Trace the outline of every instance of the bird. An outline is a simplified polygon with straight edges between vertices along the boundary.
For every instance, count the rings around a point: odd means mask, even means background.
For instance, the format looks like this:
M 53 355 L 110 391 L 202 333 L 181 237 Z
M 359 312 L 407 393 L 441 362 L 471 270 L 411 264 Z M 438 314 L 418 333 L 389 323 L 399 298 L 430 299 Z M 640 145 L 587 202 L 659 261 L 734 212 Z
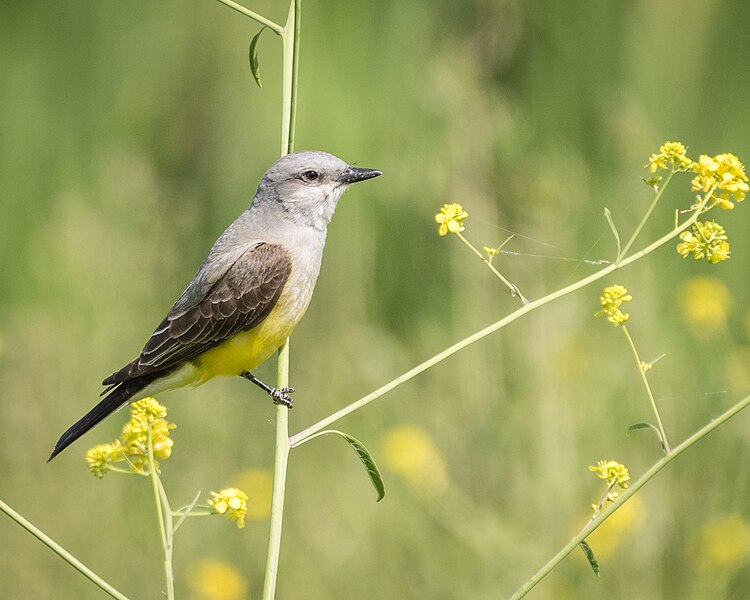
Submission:
M 48 462 L 112 413 L 133 401 L 184 386 L 197 386 L 217 376 L 241 376 L 256 384 L 270 395 L 274 403 L 292 406 L 292 388 L 273 388 L 255 377 L 252 372 L 284 343 L 306 312 L 319 274 L 328 227 L 341 196 L 351 184 L 380 176 L 380 170 L 357 167 L 323 151 L 305 151 L 285 155 L 272 164 L 265 173 L 249 206 L 217 239 L 195 276 L 147 341 L 139 356 L 105 379 L 102 400 L 61 435 L 49 457 Z

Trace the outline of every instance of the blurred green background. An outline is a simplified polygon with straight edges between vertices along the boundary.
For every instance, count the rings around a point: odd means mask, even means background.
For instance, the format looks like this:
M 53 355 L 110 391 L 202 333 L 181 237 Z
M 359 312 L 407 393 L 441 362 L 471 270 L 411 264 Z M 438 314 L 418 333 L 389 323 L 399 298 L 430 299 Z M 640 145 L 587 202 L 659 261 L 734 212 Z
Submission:
M 296 432 L 517 307 L 500 283 L 454 238 L 438 238 L 433 215 L 444 202 L 461 202 L 470 213 L 466 234 L 476 245 L 497 245 L 512 231 L 519 234 L 496 264 L 533 299 L 594 271 L 579 258 L 610 259 L 616 250 L 602 212 L 609 206 L 624 237 L 634 229 L 653 196 L 641 180 L 647 158 L 666 139 L 680 139 L 697 155 L 730 151 L 750 161 L 747 1 L 524 2 L 511 0 L 334 2 L 304 0 L 297 149 L 322 149 L 384 172 L 384 177 L 348 192 L 331 225 L 323 270 L 311 308 L 292 340 L 292 383 L 298 390 L 290 427 Z M 117 413 L 49 465 L 43 463 L 58 435 L 96 402 L 101 379 L 132 358 L 194 273 L 216 236 L 247 205 L 263 172 L 279 153 L 280 43 L 269 31 L 259 42 L 263 90 L 254 86 L 246 52 L 257 25 L 211 0 L 174 2 L 72 0 L 53 3 L 36 0 L 0 3 L 0 265 L 0 496 L 131 598 L 158 598 L 163 587 L 158 536 L 150 489 L 144 480 L 111 474 L 98 482 L 81 460 L 87 447 L 116 438 L 127 414 Z M 367 443 L 385 473 L 388 495 L 379 505 L 354 454 L 338 439 L 320 439 L 291 453 L 279 598 L 503 598 L 528 578 L 584 524 L 605 486 L 585 469 L 602 458 L 623 461 L 637 479 L 661 454 L 649 432 L 624 436 L 628 424 L 652 418 L 624 338 L 602 319 L 593 320 L 602 286 L 622 282 L 633 294 L 630 329 L 645 360 L 666 354 L 649 375 L 674 444 L 748 393 L 750 380 L 748 207 L 717 215 L 729 233 L 733 259 L 717 266 L 680 259 L 671 245 L 605 281 L 541 309 L 462 352 L 337 425 Z M 577 551 L 532 592 L 533 598 L 745 598 L 750 585 L 750 512 L 747 505 L 750 414 L 741 414 L 671 465 L 590 542 L 603 567 L 598 580 Z M 175 507 L 229 483 L 245 482 L 255 516 L 241 532 L 219 518 L 190 521 L 176 536 L 177 597 L 214 600 L 260 598 L 267 536 L 267 481 L 273 458 L 273 410 L 268 398 L 239 378 L 163 395 L 176 429 L 174 456 L 162 466 L 165 484 Z M 104 595 L 4 516 L 0 520 L 0 589 L 4 598 L 99 598 Z M 678 177 L 641 237 L 642 245 L 671 228 L 675 209 L 692 203 L 688 177 Z M 285 3 L 257 0 L 247 6 L 283 23 Z M 272 381 L 275 369 L 268 363 L 257 374 Z

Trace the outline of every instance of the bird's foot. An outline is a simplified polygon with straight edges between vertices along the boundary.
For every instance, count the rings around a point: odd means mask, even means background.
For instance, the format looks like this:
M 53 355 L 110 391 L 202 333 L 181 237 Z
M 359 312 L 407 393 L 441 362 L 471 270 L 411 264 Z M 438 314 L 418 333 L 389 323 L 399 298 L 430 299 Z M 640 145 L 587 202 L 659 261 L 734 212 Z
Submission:
M 267 385 L 248 371 L 242 371 L 240 376 L 250 381 L 262 389 L 271 396 L 273 403 L 277 405 L 281 404 L 291 409 L 293 406 L 293 400 L 289 394 L 293 393 L 294 389 L 290 387 L 277 388 Z
M 293 408 L 293 399 L 289 394 L 294 392 L 294 388 L 290 387 L 284 387 L 279 389 L 277 388 L 272 388 L 272 392 L 270 392 L 270 395 L 274 404 L 278 405 L 281 404 L 285 406 L 290 409 Z

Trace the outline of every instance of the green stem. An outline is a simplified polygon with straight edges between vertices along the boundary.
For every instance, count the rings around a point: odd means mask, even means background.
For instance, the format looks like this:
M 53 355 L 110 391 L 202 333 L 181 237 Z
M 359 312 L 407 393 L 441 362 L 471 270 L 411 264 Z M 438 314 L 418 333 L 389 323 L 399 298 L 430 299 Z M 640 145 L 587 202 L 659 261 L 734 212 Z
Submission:
M 161 485 L 154 460 L 151 426 L 149 424 L 148 433 L 148 453 L 150 472 L 155 504 L 164 556 L 164 567 L 167 590 L 167 596 L 168 600 L 174 600 L 174 582 L 170 555 L 171 553 L 171 540 L 168 539 L 167 530 L 165 523 L 165 510 L 162 503 Z
M 263 593 L 263 600 L 273 600 L 275 597 L 280 556 L 287 469 L 290 448 L 288 418 L 288 408 L 280 403 L 277 407 L 276 430 L 276 442 L 269 539 Z M 282 112 L 281 135 L 281 154 L 285 155 L 294 151 L 294 143 L 296 120 L 299 56 L 301 0 L 290 0 L 288 16 L 282 35 Z M 281 388 L 289 386 L 289 340 L 287 339 L 280 349 L 278 355 L 278 369 L 277 387 Z
M 36 538 L 83 575 L 112 597 L 121 600 L 127 600 L 129 599 L 86 566 L 64 548 L 1 500 L 0 501 L 0 510 L 4 513 L 29 533 Z
M 277 35 L 283 35 L 284 31 L 284 28 L 260 15 L 230 0 L 218 0 L 218 1 L 263 25 L 274 31 Z
M 646 375 L 643 365 L 633 340 L 624 323 L 621 328 L 627 339 L 636 361 L 638 370 L 648 395 L 652 410 L 655 416 L 662 440 L 662 445 L 665 453 L 669 454 L 671 450 L 655 399 Z
M 288 429 L 288 408 L 280 403 L 277 407 L 276 432 L 276 452 L 275 456 L 269 538 L 263 594 L 263 600 L 273 600 L 275 596 L 280 555 L 287 467 L 290 448 Z M 278 387 L 285 387 L 289 381 L 289 346 L 288 341 L 279 349 L 278 370 Z
M 524 304 L 528 304 L 529 300 L 524 297 L 517 286 L 513 284 L 504 277 L 492 264 L 490 260 L 486 257 L 467 240 L 460 232 L 456 232 L 456 234 L 463 243 L 477 256 L 484 262 L 487 266 L 511 291 L 512 295 L 517 296 L 521 299 Z
M 281 135 L 281 154 L 285 155 L 294 151 L 294 143 L 296 119 L 299 55 L 300 21 L 301 0 L 290 0 L 289 14 L 282 35 L 282 112 Z
M 496 322 L 449 347 L 374 391 L 294 435 L 289 440 L 294 447 L 303 439 L 329 427 L 333 423 L 379 398 L 395 388 L 470 345 L 501 329 L 525 315 L 539 308 L 605 277 L 617 270 L 639 260 L 670 241 L 693 224 L 701 214 L 697 209 L 685 222 L 643 249 L 615 264 L 611 264 L 591 275 L 539 299 L 532 301 Z
M 671 171 L 664 182 L 657 192 L 652 202 L 638 226 L 633 234 L 624 247 L 619 253 L 616 262 L 620 262 L 630 249 L 648 220 L 672 178 L 675 172 Z
M 513 594 L 510 600 L 517 600 L 523 597 L 532 589 L 571 552 L 585 539 L 631 497 L 660 471 L 679 455 L 715 429 L 730 419 L 750 404 L 750 396 L 748 396 L 718 417 L 697 431 L 654 464 L 643 476 L 629 486 L 621 495 L 618 501 L 605 508 L 596 519 L 589 523 L 547 563 L 531 578 Z

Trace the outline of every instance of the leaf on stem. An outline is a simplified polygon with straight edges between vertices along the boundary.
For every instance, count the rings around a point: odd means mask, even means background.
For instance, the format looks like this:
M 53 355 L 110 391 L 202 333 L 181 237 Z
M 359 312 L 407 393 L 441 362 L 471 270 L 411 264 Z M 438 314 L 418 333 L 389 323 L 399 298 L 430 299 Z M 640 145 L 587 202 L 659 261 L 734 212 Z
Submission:
M 580 541 L 580 546 L 586 557 L 594 573 L 598 577 L 600 577 L 600 569 L 599 564 L 591 548 L 588 543 L 584 540 Z
M 264 25 L 252 39 L 249 48 L 249 61 L 252 74 L 259 88 L 262 88 L 262 84 L 259 72 L 259 61 L 257 45 L 261 35 L 266 28 Z
M 655 433 L 658 438 L 663 449 L 666 453 L 666 447 L 660 431 L 656 426 L 650 423 L 646 422 L 641 422 L 630 425 L 627 430 L 626 435 L 628 435 L 633 431 L 644 429 L 651 429 Z
M 606 206 L 604 210 L 605 217 L 615 238 L 617 246 L 617 256 L 620 257 L 621 247 L 621 243 L 618 231 L 616 227 L 610 211 Z
M 377 466 L 368 449 L 357 439 L 350 435 L 338 430 L 327 430 L 320 433 L 320 435 L 324 434 L 333 433 L 338 435 L 348 442 L 355 451 L 366 469 L 369 477 L 378 495 L 377 500 L 378 502 L 384 498 L 385 494 L 385 489 L 382 476 Z

